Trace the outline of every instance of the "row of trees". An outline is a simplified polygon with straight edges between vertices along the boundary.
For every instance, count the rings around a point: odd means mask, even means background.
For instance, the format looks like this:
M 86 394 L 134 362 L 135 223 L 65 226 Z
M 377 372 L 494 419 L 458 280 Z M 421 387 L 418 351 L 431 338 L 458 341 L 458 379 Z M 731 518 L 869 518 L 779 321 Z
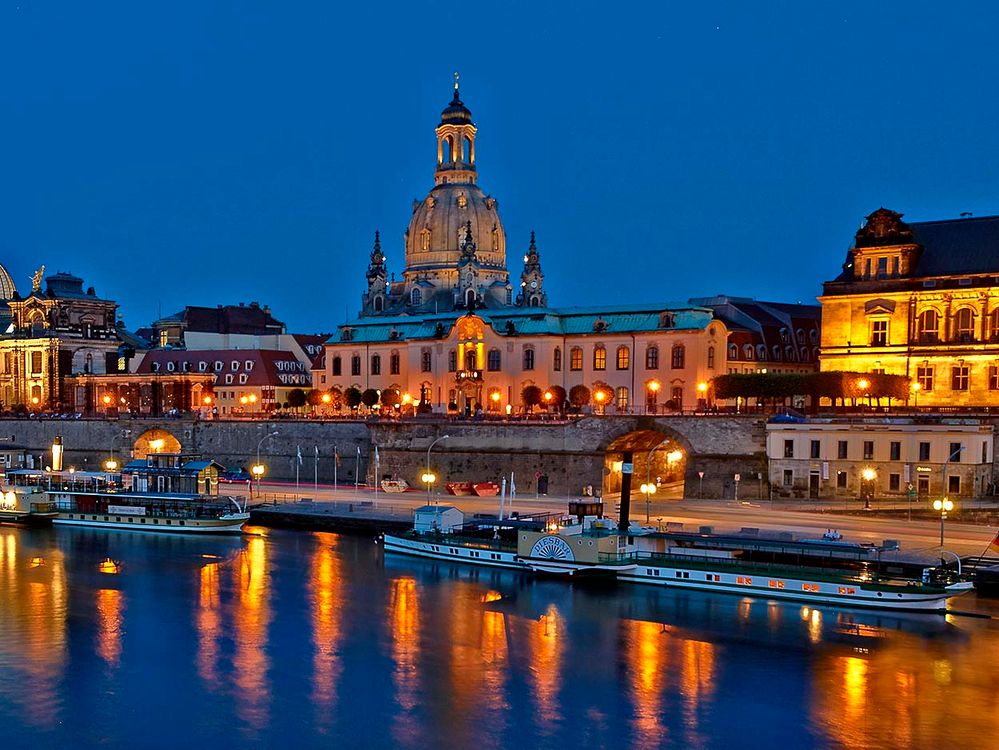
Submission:
M 848 399 L 853 402 L 866 399 L 872 403 L 881 404 L 881 399 L 887 399 L 889 407 L 893 399 L 901 401 L 910 398 L 912 385 L 910 378 L 902 375 L 829 371 L 806 373 L 749 373 L 721 375 L 712 380 L 713 396 L 717 399 L 751 398 L 767 400 L 776 403 L 796 397 L 809 397 L 813 409 L 817 408 L 821 398 L 828 398 L 835 407 L 837 403 L 845 405 Z

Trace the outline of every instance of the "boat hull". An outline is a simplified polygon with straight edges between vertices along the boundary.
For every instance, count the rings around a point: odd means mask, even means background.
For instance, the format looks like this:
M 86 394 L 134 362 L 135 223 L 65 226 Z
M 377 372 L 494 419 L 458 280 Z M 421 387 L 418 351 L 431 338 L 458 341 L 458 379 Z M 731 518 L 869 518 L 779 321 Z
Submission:
M 919 586 L 880 586 L 858 582 L 830 582 L 790 576 L 747 574 L 732 569 L 698 567 L 692 568 L 644 565 L 640 562 L 626 565 L 600 565 L 520 556 L 515 549 L 502 550 L 448 542 L 444 539 L 419 539 L 385 534 L 382 538 L 385 551 L 450 562 L 516 569 L 535 574 L 566 576 L 597 573 L 624 582 L 715 592 L 762 599 L 779 599 L 838 606 L 942 613 L 946 610 L 947 600 L 971 590 L 971 584 L 956 584 L 944 589 L 929 590 Z
M 149 516 L 70 512 L 60 512 L 51 522 L 56 525 L 102 528 L 158 533 L 209 534 L 242 534 L 243 527 L 249 520 L 249 513 L 236 513 L 218 518 L 201 519 L 163 518 Z

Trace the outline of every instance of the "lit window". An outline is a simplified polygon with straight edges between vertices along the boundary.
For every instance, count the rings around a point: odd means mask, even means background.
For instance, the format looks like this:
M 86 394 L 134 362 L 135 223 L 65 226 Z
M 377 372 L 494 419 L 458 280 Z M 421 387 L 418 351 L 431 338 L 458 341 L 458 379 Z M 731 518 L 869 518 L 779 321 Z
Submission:
M 583 368 L 583 351 L 581 347 L 572 347 L 570 350 L 570 370 L 575 371 L 581 371 Z
M 606 348 L 602 345 L 595 345 L 593 353 L 593 370 L 606 370 Z
M 630 366 L 630 351 L 628 347 L 623 345 L 618 347 L 616 355 L 616 368 L 619 370 L 627 370 Z
M 970 367 L 967 365 L 956 365 L 952 367 L 952 391 L 967 391 L 969 386 Z
M 871 346 L 886 346 L 888 343 L 888 319 L 871 320 Z

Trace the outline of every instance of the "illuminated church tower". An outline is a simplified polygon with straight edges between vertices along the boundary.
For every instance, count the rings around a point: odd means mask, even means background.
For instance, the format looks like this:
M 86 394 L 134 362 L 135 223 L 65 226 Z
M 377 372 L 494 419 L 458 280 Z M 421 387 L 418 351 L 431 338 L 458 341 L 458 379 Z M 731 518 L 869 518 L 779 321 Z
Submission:
M 514 300 L 506 264 L 506 239 L 496 199 L 484 193 L 477 184 L 476 128 L 470 112 L 460 99 L 457 73 L 452 101 L 442 112 L 436 131 L 437 157 L 434 186 L 423 200 L 414 201 L 411 219 L 404 236 L 404 268 L 401 281 L 385 282 L 385 257 L 378 246 L 368 272 L 368 291 L 363 295 L 361 316 L 434 313 L 467 308 L 473 300 L 476 307 L 491 309 L 513 306 Z

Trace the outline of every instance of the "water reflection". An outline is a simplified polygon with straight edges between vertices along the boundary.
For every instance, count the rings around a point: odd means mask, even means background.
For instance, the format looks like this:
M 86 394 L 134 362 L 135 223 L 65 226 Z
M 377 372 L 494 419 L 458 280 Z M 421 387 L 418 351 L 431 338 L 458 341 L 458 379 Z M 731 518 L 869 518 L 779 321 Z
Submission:
M 62 697 L 60 690 L 66 659 L 67 635 L 67 590 L 63 555 L 55 550 L 41 550 L 22 542 L 22 530 L 3 527 L 0 531 L 0 706 L 7 703 L 17 715 L 34 727 L 53 728 L 60 720 Z M 41 565 L 32 559 L 42 557 Z
M 96 605 L 98 620 L 97 653 L 104 660 L 108 667 L 117 667 L 121 656 L 124 606 L 124 598 L 122 592 L 116 589 L 101 588 L 96 590 Z
M 56 530 L 42 533 L 0 528 L 0 733 L 41 740 L 32 746 L 140 746 L 150 733 L 149 695 L 170 695 L 170 715 L 156 724 L 157 743 L 164 746 L 431 746 L 489 748 L 548 747 L 740 747 L 755 739 L 786 750 L 817 747 L 867 748 L 986 747 L 999 730 L 999 624 L 986 620 L 841 610 L 646 587 L 602 587 L 532 579 L 517 573 L 385 557 L 366 539 L 281 532 L 227 541 Z M 109 556 L 125 563 L 119 576 L 100 575 L 96 563 Z
M 268 679 L 270 664 L 268 653 L 268 627 L 271 615 L 269 605 L 270 586 L 268 564 L 268 542 L 264 536 L 254 536 L 245 541 L 245 549 L 233 571 L 235 588 L 237 593 L 234 621 L 235 652 L 233 664 L 236 693 L 234 702 L 237 715 L 249 729 L 258 731 L 266 727 L 270 719 L 269 709 L 270 687 Z
M 317 544 L 311 560 L 309 583 L 311 606 L 313 657 L 312 701 L 315 709 L 316 728 L 321 731 L 328 731 L 332 723 L 337 681 L 341 670 L 341 664 L 338 652 L 343 630 L 341 620 L 344 602 L 341 565 L 342 560 L 336 549 L 338 538 L 332 534 L 318 533 L 313 536 Z

